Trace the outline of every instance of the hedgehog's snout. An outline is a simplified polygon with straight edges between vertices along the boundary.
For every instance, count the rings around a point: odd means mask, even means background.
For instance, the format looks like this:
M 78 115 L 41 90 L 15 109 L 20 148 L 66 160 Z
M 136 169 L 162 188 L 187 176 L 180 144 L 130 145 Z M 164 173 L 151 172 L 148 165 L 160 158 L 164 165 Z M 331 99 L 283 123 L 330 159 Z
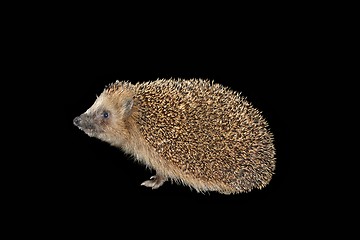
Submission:
M 78 127 L 80 127 L 81 123 L 81 117 L 78 116 L 73 119 L 73 124 Z
M 74 118 L 73 120 L 73 124 L 81 129 L 89 129 L 89 130 L 94 128 L 92 119 L 89 118 L 91 117 L 86 114 L 81 114 L 81 115 Z
M 84 113 L 79 116 L 78 116 L 73 119 L 73 124 L 79 128 L 80 129 L 89 134 L 94 134 L 96 129 L 96 127 L 93 120 L 89 115 Z

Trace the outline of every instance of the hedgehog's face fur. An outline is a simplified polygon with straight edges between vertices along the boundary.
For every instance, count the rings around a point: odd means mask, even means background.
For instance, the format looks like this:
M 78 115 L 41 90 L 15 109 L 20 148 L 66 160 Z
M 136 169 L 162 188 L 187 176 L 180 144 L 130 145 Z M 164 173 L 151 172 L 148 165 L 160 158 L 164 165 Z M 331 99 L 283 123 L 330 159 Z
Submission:
M 129 94 L 115 95 L 108 92 L 104 91 L 96 100 L 92 106 L 84 113 L 77 117 L 73 121 L 74 125 L 78 127 L 88 135 L 91 137 L 95 137 L 106 142 L 116 145 L 123 145 L 123 143 L 127 137 L 127 120 L 131 115 L 133 108 L 133 97 Z

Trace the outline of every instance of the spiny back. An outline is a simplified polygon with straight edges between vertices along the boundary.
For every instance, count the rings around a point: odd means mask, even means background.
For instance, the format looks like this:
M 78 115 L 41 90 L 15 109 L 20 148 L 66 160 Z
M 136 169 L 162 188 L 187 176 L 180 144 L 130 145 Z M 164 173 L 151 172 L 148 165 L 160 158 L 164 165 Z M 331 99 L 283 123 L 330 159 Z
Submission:
M 249 191 L 253 188 L 262 188 L 269 182 L 275 168 L 275 152 L 272 133 L 268 130 L 268 124 L 259 111 L 252 106 L 244 97 L 224 86 L 202 79 L 179 80 L 172 79 L 168 80 L 159 79 L 151 82 L 138 83 L 130 87 L 135 91 L 134 99 L 139 111 L 138 126 L 141 133 L 149 145 L 153 147 L 160 156 L 185 174 L 209 183 L 216 184 L 220 182 L 239 192 Z M 107 89 L 116 89 L 116 84 Z

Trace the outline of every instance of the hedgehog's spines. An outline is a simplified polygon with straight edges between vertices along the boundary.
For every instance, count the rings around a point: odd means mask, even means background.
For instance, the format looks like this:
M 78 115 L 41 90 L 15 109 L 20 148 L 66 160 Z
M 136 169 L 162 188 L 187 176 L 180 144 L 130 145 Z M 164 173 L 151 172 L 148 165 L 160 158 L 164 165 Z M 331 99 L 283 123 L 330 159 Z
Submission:
M 132 84 L 128 81 L 115 81 L 104 89 L 104 98 L 100 100 L 107 104 L 123 103 L 129 96 L 135 100 L 129 120 L 114 121 L 117 125 L 111 126 L 107 129 L 115 129 L 122 141 L 116 141 L 116 145 L 122 148 L 148 167 L 155 170 L 159 176 L 190 187 L 198 192 L 216 191 L 227 194 L 243 192 L 248 192 L 255 188 L 261 189 L 267 185 L 271 179 L 275 169 L 275 148 L 273 144 L 273 135 L 269 128 L 268 123 L 260 111 L 253 106 L 241 93 L 208 79 L 169 79 L 159 78 L 154 81 L 140 82 Z M 121 105 L 108 109 L 121 109 Z M 113 132 L 108 132 L 113 136 L 106 139 L 114 139 Z M 118 117 L 124 117 L 120 111 Z M 95 106 L 101 106 L 100 102 Z

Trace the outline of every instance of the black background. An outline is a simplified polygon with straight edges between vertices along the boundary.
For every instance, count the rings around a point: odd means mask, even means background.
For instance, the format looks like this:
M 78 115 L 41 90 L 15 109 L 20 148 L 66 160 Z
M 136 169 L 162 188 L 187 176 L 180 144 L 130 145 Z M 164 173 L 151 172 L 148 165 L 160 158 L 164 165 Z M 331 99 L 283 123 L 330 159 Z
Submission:
M 121 233 L 129 231 L 134 235 L 142 233 L 142 229 L 155 235 L 164 229 L 171 229 L 172 236 L 180 234 L 186 235 L 190 230 L 205 229 L 207 233 L 220 232 L 231 235 L 239 230 L 248 231 L 253 237 L 261 233 L 284 236 L 285 230 L 291 230 L 292 235 L 307 234 L 311 229 L 319 230 L 318 223 L 334 213 L 335 208 L 328 209 L 323 193 L 334 186 L 328 183 L 337 179 L 320 177 L 325 170 L 320 146 L 326 137 L 317 134 L 325 124 L 318 116 L 328 105 L 328 98 L 319 97 L 331 84 L 323 76 L 324 72 L 331 73 L 332 69 L 324 66 L 324 59 L 331 58 L 332 51 L 327 51 L 326 39 L 319 37 L 323 28 L 321 24 L 305 24 L 300 17 L 291 18 L 290 14 L 279 18 L 230 18 L 220 24 L 215 18 L 209 17 L 195 23 L 191 20 L 188 24 L 176 23 L 158 28 L 158 24 L 144 21 L 137 25 L 130 19 L 115 22 L 117 26 L 85 21 L 78 21 L 65 24 L 60 19 L 37 31 L 30 30 L 26 36 L 41 35 L 33 41 L 29 40 L 23 49 L 21 60 L 24 65 L 21 69 L 30 79 L 21 88 L 29 91 L 31 96 L 22 102 L 30 112 L 29 127 L 20 121 L 19 128 L 34 131 L 20 141 L 27 143 L 15 153 L 26 154 L 34 153 L 33 158 L 14 161 L 15 173 L 6 181 L 18 184 L 9 195 L 16 205 L 16 210 L 26 223 L 40 217 L 39 224 L 61 233 L 74 230 L 80 233 L 88 227 L 95 229 L 103 223 L 113 229 L 119 228 Z M 106 85 L 117 80 L 128 80 L 134 82 L 170 78 L 206 78 L 222 84 L 242 93 L 257 108 L 262 111 L 274 135 L 277 160 L 275 174 L 269 185 L 263 189 L 235 195 L 224 195 L 213 192 L 202 194 L 187 187 L 167 182 L 156 191 L 139 185 L 153 175 L 152 171 L 139 164 L 120 150 L 85 134 L 72 124 L 73 119 L 90 107 Z M 166 16 L 157 20 L 163 24 Z M 127 229 L 135 225 L 135 232 Z

